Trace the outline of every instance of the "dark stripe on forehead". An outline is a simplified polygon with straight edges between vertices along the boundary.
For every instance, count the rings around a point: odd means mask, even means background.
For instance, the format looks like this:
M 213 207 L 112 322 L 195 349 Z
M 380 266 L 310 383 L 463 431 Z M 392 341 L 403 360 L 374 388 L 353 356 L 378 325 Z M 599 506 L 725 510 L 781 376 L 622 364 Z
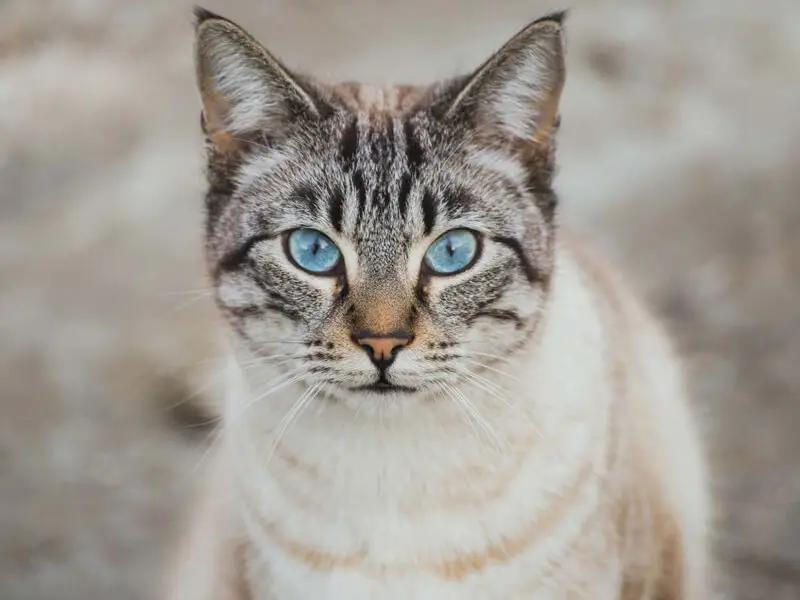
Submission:
M 475 198 L 465 189 L 454 188 L 445 190 L 441 194 L 441 202 L 448 213 L 452 216 L 457 216 L 461 214 L 471 206 L 475 206 Z
M 437 209 L 435 200 L 430 192 L 426 190 L 422 197 L 422 203 L 424 234 L 427 235 L 431 233 L 435 225 Z
M 295 188 L 287 199 L 287 204 L 290 204 L 300 208 L 308 208 L 316 216 L 319 212 L 319 205 L 320 199 L 318 194 L 307 185 L 301 184 Z
M 353 186 L 358 197 L 358 213 L 359 217 L 362 215 L 365 209 L 367 196 L 366 186 L 362 174 L 360 170 L 356 170 L 352 172 L 351 179 Z
M 390 135 L 391 130 L 384 122 L 375 127 L 370 129 L 369 134 L 370 157 L 375 164 L 387 166 L 393 162 L 395 158 L 396 152 L 394 136 Z
M 405 217 L 407 213 L 408 197 L 410 193 L 412 182 L 410 174 L 404 171 L 401 178 L 398 190 L 398 211 L 401 217 Z
M 332 195 L 329 201 L 329 216 L 333 229 L 341 234 L 342 231 L 343 209 L 345 199 L 341 190 L 336 190 Z
M 404 122 L 404 132 L 406 151 L 406 158 L 410 171 L 416 171 L 425 160 L 425 153 L 416 136 L 415 128 L 412 122 L 408 120 Z
M 358 118 L 354 117 L 348 124 L 343 133 L 340 143 L 340 152 L 343 169 L 349 175 L 358 204 L 356 215 L 359 222 L 367 207 L 367 185 L 363 170 L 364 166 L 359 159 L 359 146 L 362 141 Z M 371 129 L 370 131 L 364 132 L 369 151 L 372 156 L 380 155 L 383 150 L 376 145 L 381 142 Z
M 343 165 L 346 170 L 353 168 L 356 161 L 358 146 L 358 126 L 357 119 L 354 117 L 348 124 L 343 133 L 340 143 L 340 153 Z
M 502 244 L 511 249 L 516 255 L 527 278 L 530 283 L 544 283 L 546 278 L 541 272 L 534 267 L 525 254 L 521 243 L 517 239 L 509 237 L 494 237 L 493 240 L 498 243 Z
M 375 169 L 374 194 L 373 201 L 375 205 L 385 208 L 389 206 L 390 200 L 390 183 L 397 153 L 396 139 L 393 133 L 392 121 L 387 118 L 377 123 L 370 131 L 369 137 L 370 143 L 370 156 Z

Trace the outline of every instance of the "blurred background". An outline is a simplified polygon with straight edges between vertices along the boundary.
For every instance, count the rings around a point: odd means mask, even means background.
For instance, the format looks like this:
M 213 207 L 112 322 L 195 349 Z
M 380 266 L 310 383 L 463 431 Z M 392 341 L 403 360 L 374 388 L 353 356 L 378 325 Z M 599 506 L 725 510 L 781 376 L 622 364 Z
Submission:
M 218 324 L 202 267 L 202 174 L 199 105 L 193 83 L 191 8 L 189 0 L 0 0 L 0 598 L 6 600 L 135 600 L 155 598 L 154 590 L 206 449 L 218 386 Z M 795 0 L 569 0 L 568 61 L 558 185 L 565 224 L 589 236 L 620 265 L 666 320 L 686 357 L 695 402 L 710 453 L 717 508 L 714 538 L 723 573 L 720 585 L 734 599 L 800 599 L 800 71 L 800 3 Z M 206 5 L 245 25 L 291 66 L 330 79 L 425 82 L 471 69 L 528 21 L 560 5 L 550 0 L 207 0 Z

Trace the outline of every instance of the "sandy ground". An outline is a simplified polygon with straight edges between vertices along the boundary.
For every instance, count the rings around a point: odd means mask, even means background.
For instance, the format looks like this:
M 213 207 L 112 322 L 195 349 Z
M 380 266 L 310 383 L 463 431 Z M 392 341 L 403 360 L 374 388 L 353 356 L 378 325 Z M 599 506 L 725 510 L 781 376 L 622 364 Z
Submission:
M 198 104 L 192 82 L 190 2 L 181 0 L 4 0 L 0 5 L 0 594 L 2 600 L 134 600 L 151 598 L 211 427 L 195 406 L 215 400 L 216 316 L 208 296 L 201 263 L 201 190 Z M 572 0 L 559 188 L 566 223 L 598 241 L 668 321 L 687 357 L 697 409 L 704 423 L 718 500 L 715 536 L 723 574 L 720 588 L 736 599 L 797 599 L 800 595 L 800 397 L 800 236 L 800 2 L 778 0 Z M 207 4 L 246 24 L 292 65 L 331 78 L 426 81 L 468 69 L 527 21 L 558 5 L 537 0 L 407 0 L 401 4 L 368 0 L 218 0 Z

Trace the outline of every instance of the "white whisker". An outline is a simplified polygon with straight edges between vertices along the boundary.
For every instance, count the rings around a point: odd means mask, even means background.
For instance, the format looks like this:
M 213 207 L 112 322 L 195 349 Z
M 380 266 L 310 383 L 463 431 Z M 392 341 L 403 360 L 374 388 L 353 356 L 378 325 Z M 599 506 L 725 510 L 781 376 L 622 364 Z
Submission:
M 507 407 L 517 412 L 541 439 L 543 435 L 541 431 L 531 420 L 527 412 L 520 406 L 512 401 L 505 395 L 506 391 L 498 385 L 463 367 L 457 371 L 466 378 L 466 382 L 475 386 L 482 390 Z
M 322 383 L 316 383 L 307 389 L 284 416 L 278 425 L 275 430 L 275 438 L 268 453 L 264 462 L 264 467 L 266 468 L 280 444 L 281 440 L 290 427 L 299 417 L 306 408 L 313 400 L 317 395 L 318 391 L 322 388 Z
M 491 358 L 503 362 L 510 363 L 513 361 L 508 357 L 482 352 L 476 352 L 468 350 L 463 355 L 468 358 L 473 356 L 477 356 Z
M 481 368 L 483 368 L 499 374 L 519 382 L 524 382 L 520 378 L 490 366 L 478 361 L 466 359 L 470 364 L 473 364 Z
M 509 446 L 503 443 L 495 430 L 480 412 L 478 408 L 474 404 L 463 392 L 454 386 L 450 386 L 455 394 L 459 396 L 465 409 L 472 415 L 478 425 L 481 429 L 495 446 L 497 450 L 501 451 Z
M 226 421 L 226 425 L 235 425 L 247 411 L 251 407 L 276 392 L 286 387 L 303 379 L 306 375 L 305 369 L 302 366 L 283 375 L 283 381 L 279 381 L 279 383 L 270 387 L 264 392 L 259 394 L 254 398 L 249 401 L 231 418 Z
M 459 410 L 467 423 L 469 424 L 474 434 L 476 439 L 479 443 L 483 444 L 481 437 L 472 420 L 469 414 L 463 406 L 459 399 L 452 393 L 452 387 L 448 384 L 443 382 L 439 384 L 440 389 L 444 392 L 445 396 L 450 399 Z
M 213 296 L 213 292 L 209 292 L 205 293 L 200 293 L 193 297 L 192 297 L 185 301 L 178 304 L 171 309 L 173 313 L 178 312 L 185 309 L 194 304 L 200 301 Z
M 221 439 L 224 425 L 220 419 L 209 435 L 209 441 L 208 445 L 204 450 L 192 470 L 193 473 L 200 469 L 203 464 L 211 453 L 213 449 L 215 449 Z
M 187 290 L 183 290 L 165 291 L 160 293 L 161 296 L 192 296 L 200 294 L 205 295 L 209 295 L 213 293 L 213 288 L 207 287 L 193 289 Z
M 168 411 L 173 410 L 178 407 L 195 399 L 214 387 L 223 384 L 227 376 L 224 368 L 209 381 L 194 391 L 189 395 L 179 400 L 172 404 L 166 406 L 161 410 Z M 280 366 L 290 362 L 296 358 L 301 358 L 306 353 L 298 353 L 293 355 L 289 354 L 266 357 L 261 357 L 253 359 L 240 363 L 240 369 L 244 372 L 248 371 L 268 363 L 273 363 L 269 366 Z M 285 359 L 278 362 L 271 362 L 279 359 Z

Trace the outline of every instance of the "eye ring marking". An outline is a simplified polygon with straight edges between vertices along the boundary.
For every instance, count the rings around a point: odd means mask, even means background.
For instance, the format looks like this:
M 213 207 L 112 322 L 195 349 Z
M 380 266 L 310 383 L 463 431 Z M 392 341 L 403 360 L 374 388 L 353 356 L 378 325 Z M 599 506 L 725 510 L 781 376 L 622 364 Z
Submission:
M 309 274 L 324 277 L 339 276 L 343 274 L 344 263 L 341 251 L 329 237 L 320 231 L 309 228 L 298 228 L 285 233 L 283 237 L 283 248 L 288 259 L 295 267 Z
M 452 276 L 463 272 L 474 266 L 482 252 L 482 239 L 477 232 L 463 228 L 450 230 L 440 235 L 426 250 L 423 260 L 423 266 L 429 275 L 441 277 Z

